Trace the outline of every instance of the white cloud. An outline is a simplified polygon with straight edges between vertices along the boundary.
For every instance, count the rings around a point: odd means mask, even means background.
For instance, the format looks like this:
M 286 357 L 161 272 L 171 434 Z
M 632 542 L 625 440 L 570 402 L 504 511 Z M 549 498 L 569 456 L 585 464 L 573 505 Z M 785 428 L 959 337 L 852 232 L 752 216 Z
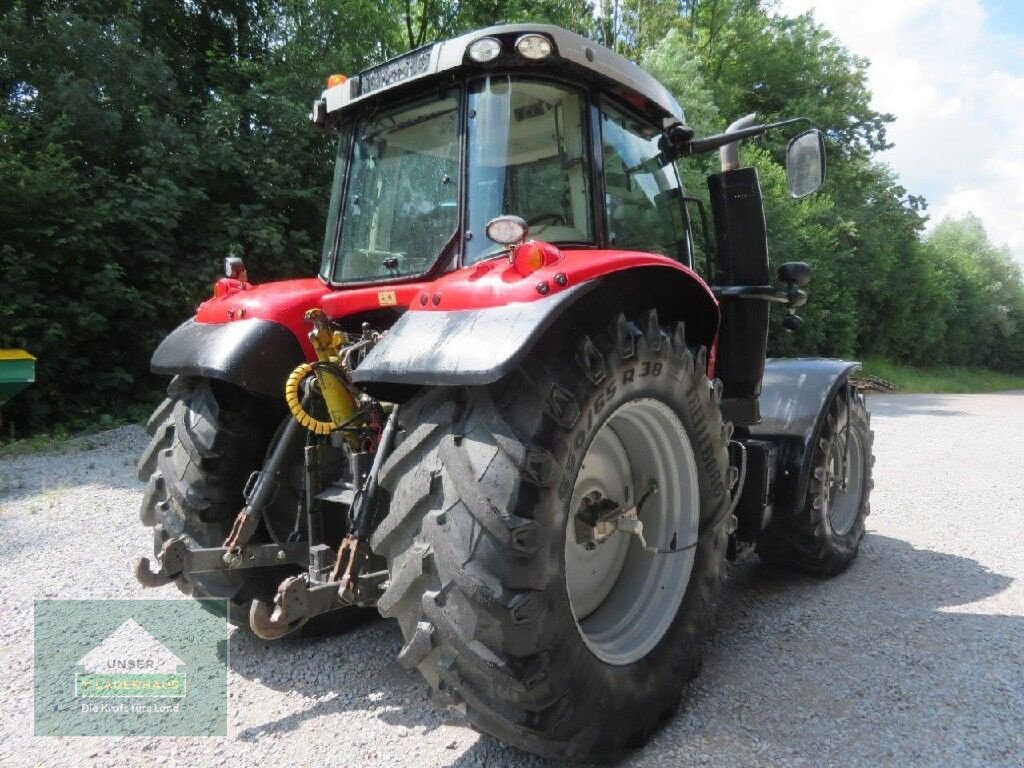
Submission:
M 790 16 L 809 10 L 853 52 L 870 59 L 869 83 L 874 95 L 873 107 L 898 117 L 887 133 L 894 147 L 880 156 L 898 172 L 909 193 L 927 195 L 932 226 L 946 216 L 973 212 L 980 217 L 994 240 L 1008 244 L 1018 260 L 1024 263 L 1024 47 L 1021 40 L 997 31 L 982 0 L 858 0 L 781 0 L 778 11 Z

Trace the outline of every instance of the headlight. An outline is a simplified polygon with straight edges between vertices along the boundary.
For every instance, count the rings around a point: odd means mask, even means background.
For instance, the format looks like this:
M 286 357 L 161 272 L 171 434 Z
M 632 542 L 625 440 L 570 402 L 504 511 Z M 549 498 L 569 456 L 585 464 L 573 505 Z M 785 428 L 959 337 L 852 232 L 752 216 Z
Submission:
M 527 34 L 520 37 L 516 42 L 515 46 L 518 52 L 525 58 L 532 60 L 540 60 L 546 58 L 552 54 L 552 42 L 546 37 L 539 34 Z
M 469 58 L 478 63 L 487 63 L 492 61 L 498 57 L 501 53 L 501 44 L 496 38 L 486 37 L 475 41 L 469 46 L 468 51 Z

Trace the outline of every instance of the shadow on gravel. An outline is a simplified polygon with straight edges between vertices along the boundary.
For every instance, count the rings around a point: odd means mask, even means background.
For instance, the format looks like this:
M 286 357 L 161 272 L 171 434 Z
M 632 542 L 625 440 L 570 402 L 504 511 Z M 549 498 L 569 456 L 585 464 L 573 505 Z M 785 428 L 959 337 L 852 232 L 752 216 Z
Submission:
M 792 752 L 770 751 L 783 745 L 822 764 L 841 763 L 852 755 L 890 765 L 893 759 L 929 762 L 927 749 L 949 749 L 944 739 L 991 765 L 1012 764 L 1014 749 L 1023 750 L 1019 725 L 1024 706 L 1019 641 L 1024 635 L 1024 618 L 955 610 L 1007 590 L 1013 579 L 987 570 L 971 559 L 913 547 L 898 539 L 869 534 L 853 567 L 836 578 L 824 580 L 763 565 L 752 555 L 734 565 L 723 595 L 716 634 L 707 652 L 703 674 L 687 693 L 682 710 L 641 750 L 631 753 L 623 764 L 658 765 L 724 759 L 767 764 L 792 758 Z M 302 722 L 339 712 L 371 712 L 389 724 L 431 730 L 444 723 L 465 724 L 461 717 L 433 707 L 418 673 L 404 670 L 394 661 L 402 642 L 396 623 L 372 618 L 362 615 L 344 636 L 315 641 L 267 644 L 236 631 L 231 638 L 231 668 L 239 674 L 277 690 L 296 692 L 310 702 L 299 711 L 241 732 L 242 741 L 293 730 Z M 483 737 L 451 762 L 457 768 L 481 765 L 554 765 Z M 1005 713 L 1005 721 L 978 724 L 978 713 Z M 751 750 L 747 759 L 733 753 L 738 747 Z
M 276 690 L 296 694 L 307 700 L 306 706 L 288 714 L 245 729 L 237 735 L 241 741 L 255 741 L 267 733 L 281 734 L 293 731 L 304 721 L 349 712 L 370 712 L 390 725 L 431 730 L 444 723 L 461 722 L 461 717 L 444 711 L 431 703 L 428 688 L 416 670 L 406 671 L 395 660 L 403 644 L 398 623 L 383 619 L 375 609 L 352 609 L 350 622 L 338 624 L 338 635 L 314 638 L 265 642 L 244 631 L 234 630 L 229 639 L 229 666 L 236 674 Z M 354 734 L 339 734 L 340 739 Z

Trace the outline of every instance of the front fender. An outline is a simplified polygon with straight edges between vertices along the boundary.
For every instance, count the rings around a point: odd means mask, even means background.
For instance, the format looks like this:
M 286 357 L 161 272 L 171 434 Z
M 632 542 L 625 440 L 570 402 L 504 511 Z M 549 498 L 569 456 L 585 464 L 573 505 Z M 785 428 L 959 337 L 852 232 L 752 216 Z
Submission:
M 156 349 L 151 360 L 151 368 L 155 373 L 207 377 L 222 380 L 256 393 L 278 398 L 283 397 L 285 380 L 290 372 L 306 359 L 294 333 L 283 325 L 269 320 L 251 319 L 219 324 L 199 323 L 190 319 L 169 334 Z
M 808 358 L 777 359 L 766 360 L 760 400 L 761 422 L 748 428 L 752 437 L 774 442 L 778 450 L 778 457 L 774 501 L 777 510 L 796 510 L 803 504 L 807 491 L 816 441 L 820 438 L 823 422 L 833 399 L 860 363 L 834 359 Z

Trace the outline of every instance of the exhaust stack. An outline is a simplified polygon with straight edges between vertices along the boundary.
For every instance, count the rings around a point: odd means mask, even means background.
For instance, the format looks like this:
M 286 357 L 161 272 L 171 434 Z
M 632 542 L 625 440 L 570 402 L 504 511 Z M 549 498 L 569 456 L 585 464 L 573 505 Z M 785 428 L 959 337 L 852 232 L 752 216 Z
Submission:
M 721 167 L 722 172 L 740 169 L 739 156 L 739 146 L 740 138 L 735 141 L 719 148 Z M 725 133 L 729 134 L 754 125 L 756 120 L 756 113 L 751 113 L 738 119 L 728 126 Z

